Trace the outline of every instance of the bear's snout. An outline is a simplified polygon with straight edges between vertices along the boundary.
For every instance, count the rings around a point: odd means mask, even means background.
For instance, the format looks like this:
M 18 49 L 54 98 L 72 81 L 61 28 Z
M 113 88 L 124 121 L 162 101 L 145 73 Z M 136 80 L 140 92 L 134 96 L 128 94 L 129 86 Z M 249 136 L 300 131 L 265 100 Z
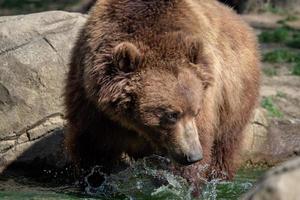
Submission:
M 201 160 L 202 160 L 203 156 L 202 152 L 198 150 L 194 150 L 196 151 L 191 152 L 188 154 L 174 155 L 173 153 L 172 157 L 175 161 L 176 162 L 182 165 L 190 165 L 195 163 Z
M 171 157 L 178 163 L 184 165 L 189 165 L 199 161 L 203 158 L 203 154 L 202 149 L 199 138 L 197 127 L 194 118 L 190 119 L 184 119 L 179 122 L 176 133 L 176 137 L 174 146 L 174 150 L 171 150 Z
M 203 156 L 201 152 L 195 152 L 197 153 L 192 153 L 186 156 L 186 159 L 188 164 L 192 164 L 201 160 L 202 160 Z

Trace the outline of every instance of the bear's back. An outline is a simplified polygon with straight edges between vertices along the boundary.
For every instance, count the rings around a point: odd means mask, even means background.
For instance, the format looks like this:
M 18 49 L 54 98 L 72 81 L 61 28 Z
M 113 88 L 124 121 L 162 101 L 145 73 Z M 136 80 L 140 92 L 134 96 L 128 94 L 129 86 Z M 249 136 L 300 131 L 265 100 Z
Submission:
M 104 47 L 109 43 L 111 47 L 122 41 L 141 42 L 151 47 L 160 36 L 167 33 L 178 32 L 197 37 L 202 43 L 210 48 L 217 48 L 229 52 L 233 50 L 239 51 L 248 47 L 254 49 L 256 44 L 255 37 L 252 32 L 248 27 L 232 9 L 214 0 L 203 1 L 199 0 L 162 0 L 164 1 L 151 0 L 147 1 L 143 0 L 129 0 L 125 1 L 117 0 L 103 0 L 98 2 L 92 10 L 87 24 L 85 30 L 88 34 L 84 37 L 89 37 L 89 45 L 98 47 L 93 47 L 96 51 L 102 44 Z M 227 47 L 233 49 L 228 51 Z

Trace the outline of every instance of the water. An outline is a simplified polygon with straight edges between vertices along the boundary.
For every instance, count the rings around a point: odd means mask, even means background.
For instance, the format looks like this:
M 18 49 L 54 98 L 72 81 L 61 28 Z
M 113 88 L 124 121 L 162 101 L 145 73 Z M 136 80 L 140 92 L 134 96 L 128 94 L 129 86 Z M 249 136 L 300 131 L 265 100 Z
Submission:
M 225 181 L 222 181 L 218 182 L 212 181 L 211 183 L 207 184 L 205 189 L 203 192 L 203 199 L 206 200 L 232 200 L 239 199 L 239 196 L 240 198 L 242 194 L 244 194 L 252 188 L 257 180 L 258 179 L 259 179 L 266 170 L 265 168 L 249 168 L 245 169 L 240 169 L 237 174 L 234 180 L 229 182 Z
M 98 199 L 113 200 L 187 200 L 192 199 L 191 194 L 192 189 L 182 177 L 175 176 L 166 169 L 167 164 L 167 160 L 154 161 L 150 159 L 145 159 L 138 162 L 132 167 L 113 175 L 108 176 L 104 176 L 104 181 L 99 187 L 93 187 L 87 183 L 90 177 L 94 173 L 98 172 L 99 167 L 95 167 L 86 178 L 87 184 L 83 193 L 75 184 L 71 184 L 64 180 L 64 176 L 56 172 L 45 171 L 46 177 L 31 177 L 11 174 L 0 177 L 0 199 L 3 200 L 77 200 L 94 200 Z M 202 194 L 202 199 L 207 200 L 232 200 L 236 199 L 246 192 L 251 189 L 256 180 L 262 175 L 264 169 L 259 169 L 254 168 L 250 169 L 240 169 L 235 179 L 231 182 L 227 182 L 216 180 L 207 183 Z

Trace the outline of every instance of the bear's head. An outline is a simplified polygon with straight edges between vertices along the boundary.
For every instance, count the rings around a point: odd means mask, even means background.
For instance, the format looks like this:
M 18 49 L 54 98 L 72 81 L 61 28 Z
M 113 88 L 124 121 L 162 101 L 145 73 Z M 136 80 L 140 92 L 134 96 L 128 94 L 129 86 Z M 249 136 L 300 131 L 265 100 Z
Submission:
M 187 165 L 198 161 L 202 159 L 201 137 L 199 139 L 199 124 L 197 121 L 201 114 L 203 99 L 207 88 L 211 83 L 211 78 L 208 65 L 203 56 L 201 43 L 196 39 L 191 37 L 182 39 L 180 36 L 174 43 L 174 37 L 170 42 L 168 38 L 163 38 L 156 43 L 146 45 L 138 42 L 121 42 L 115 45 L 109 55 L 105 57 L 106 61 L 102 63 L 98 69 L 93 71 L 99 71 L 93 80 L 97 80 L 97 103 L 100 109 L 112 119 L 124 127 L 135 131 L 142 137 L 146 139 L 159 151 L 173 159 L 178 163 Z

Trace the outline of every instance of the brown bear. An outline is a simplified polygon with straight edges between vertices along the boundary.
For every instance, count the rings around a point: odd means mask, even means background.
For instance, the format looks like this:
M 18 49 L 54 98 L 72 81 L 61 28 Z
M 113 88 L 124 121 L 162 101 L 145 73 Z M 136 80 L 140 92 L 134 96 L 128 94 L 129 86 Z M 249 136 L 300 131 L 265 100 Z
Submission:
M 82 168 L 87 168 L 94 165 L 100 165 L 108 171 L 125 155 L 135 159 L 154 154 L 164 155 L 183 165 L 177 170 L 192 183 L 197 186 L 204 174 L 199 171 L 206 165 L 210 172 L 214 170 L 214 175 L 232 178 L 237 168 L 236 160 L 243 136 L 243 130 L 248 122 L 257 100 L 260 80 L 259 57 L 256 38 L 252 30 L 229 8 L 214 0 L 100 0 L 95 4 L 74 48 L 65 90 L 66 118 L 68 122 L 68 131 L 66 137 L 66 147 L 76 165 Z

